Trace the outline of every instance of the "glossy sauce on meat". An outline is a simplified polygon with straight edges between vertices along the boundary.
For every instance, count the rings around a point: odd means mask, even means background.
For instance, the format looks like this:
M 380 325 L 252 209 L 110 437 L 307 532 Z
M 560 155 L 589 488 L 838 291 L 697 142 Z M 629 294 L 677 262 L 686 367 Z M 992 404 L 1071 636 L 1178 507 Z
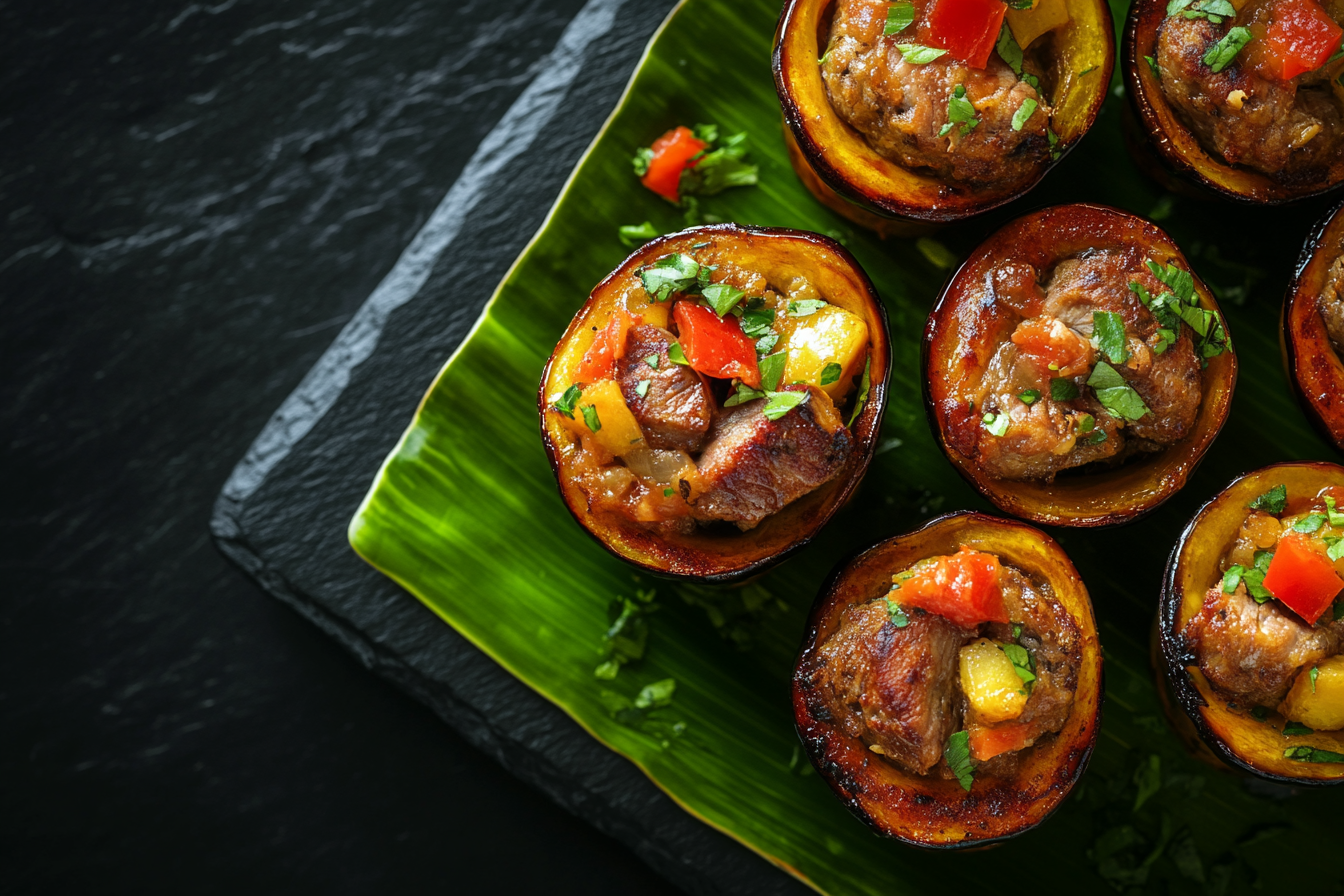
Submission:
M 846 608 L 836 629 L 819 647 L 808 673 L 824 704 L 823 711 L 848 734 L 861 739 L 872 751 L 912 773 L 953 777 L 943 752 L 951 734 L 963 730 L 1009 728 L 1016 732 L 1018 747 L 978 763 L 977 773 L 1006 776 L 1013 774 L 1025 751 L 1063 727 L 1072 709 L 1081 658 L 1081 635 L 1073 619 L 1054 597 L 1048 583 L 1035 581 L 1014 567 L 1001 564 L 999 583 L 1010 623 L 985 623 L 975 628 L 964 628 L 937 614 L 919 609 L 905 609 L 904 619 L 894 618 L 886 595 Z M 1020 714 L 1008 722 L 980 724 L 963 688 L 959 663 L 959 651 L 980 637 L 1002 644 L 1018 644 L 1029 652 L 1036 676 Z
M 1265 30 L 1272 15 L 1275 0 L 1253 0 L 1242 5 L 1235 19 L 1215 25 L 1205 18 L 1188 19 L 1179 14 L 1168 16 L 1160 26 L 1155 57 L 1160 73 L 1161 91 L 1178 115 L 1195 134 L 1206 151 L 1230 164 L 1251 168 L 1284 183 L 1324 182 L 1330 166 L 1340 159 L 1344 129 L 1340 101 L 1330 83 L 1340 73 L 1338 64 L 1302 74 L 1286 82 L 1269 74 L 1270 61 L 1259 56 Z M 1206 54 L 1233 27 L 1248 27 L 1257 35 L 1221 73 L 1203 61 Z M 1344 10 L 1329 2 L 1322 4 L 1336 22 L 1344 18 Z
M 976 187 L 1024 181 L 1049 159 L 1049 108 L 1033 86 L 1021 78 L 993 51 L 983 71 L 943 58 L 923 65 L 906 62 L 897 44 L 918 42 L 913 34 L 883 35 L 889 3 L 876 0 L 838 0 L 822 74 L 831 104 L 841 118 L 861 133 L 877 153 L 903 166 Z M 944 136 L 939 133 L 948 122 L 949 100 L 958 84 L 963 87 L 980 123 L 964 134 L 960 125 Z M 1013 117 L 1028 99 L 1040 105 L 1018 130 L 1012 127 Z M 923 2 L 917 2 L 916 21 L 922 19 Z

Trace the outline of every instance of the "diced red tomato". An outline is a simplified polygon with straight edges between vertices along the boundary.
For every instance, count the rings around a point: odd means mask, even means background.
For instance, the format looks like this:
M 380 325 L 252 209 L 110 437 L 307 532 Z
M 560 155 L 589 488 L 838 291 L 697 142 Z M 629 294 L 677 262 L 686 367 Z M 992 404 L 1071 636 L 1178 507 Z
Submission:
M 984 69 L 1000 35 L 1007 7 L 1001 0 L 934 0 L 927 9 L 920 31 L 930 45 L 948 50 L 951 56 L 973 68 Z
M 1090 342 L 1072 330 L 1056 318 L 1045 316 L 1022 321 L 1010 337 L 1022 353 L 1028 355 L 1043 369 L 1049 371 L 1051 376 L 1072 377 L 1088 371 L 1092 364 L 1094 353 Z
M 725 379 L 737 378 L 753 389 L 760 387 L 760 375 L 754 342 L 744 334 L 736 317 L 730 315 L 720 318 L 713 310 L 690 301 L 679 301 L 674 308 L 673 316 L 677 325 L 680 345 L 691 367 L 707 376 Z
M 1333 565 L 1328 558 L 1311 547 L 1306 537 L 1290 533 L 1280 539 L 1263 582 L 1265 588 L 1309 624 L 1314 624 L 1344 587 L 1344 581 L 1335 571 Z
M 1300 74 L 1321 68 L 1339 47 L 1344 31 L 1315 0 L 1280 0 L 1273 7 L 1269 26 L 1264 38 L 1262 52 L 1278 63 L 1278 77 L 1285 82 Z
M 998 560 L 994 555 L 974 550 L 963 546 L 956 555 L 940 558 L 924 567 L 910 579 L 900 582 L 896 599 L 902 607 L 917 607 L 944 617 L 965 628 L 973 628 L 984 622 L 1009 622 L 1000 584 L 1000 568 Z
M 615 372 L 615 361 L 624 356 L 628 330 L 637 321 L 624 309 L 617 309 L 603 329 L 598 332 L 575 372 L 577 382 L 589 383 L 614 378 Z
M 679 201 L 679 183 L 683 170 L 694 166 L 692 159 L 708 147 L 706 143 L 696 138 L 690 128 L 679 126 L 659 137 L 651 146 L 653 154 L 646 173 L 640 180 L 644 186 L 674 203 Z
M 1000 754 L 1024 749 L 1028 744 L 1029 727 L 1026 723 L 1016 722 L 1005 722 L 992 727 L 972 726 L 968 728 L 969 746 L 972 757 L 979 762 L 985 762 Z

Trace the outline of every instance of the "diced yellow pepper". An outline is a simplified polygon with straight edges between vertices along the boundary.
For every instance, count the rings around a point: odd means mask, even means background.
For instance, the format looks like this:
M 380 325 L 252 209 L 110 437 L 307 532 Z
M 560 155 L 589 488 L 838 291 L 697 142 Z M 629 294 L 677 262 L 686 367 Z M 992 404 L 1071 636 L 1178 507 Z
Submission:
M 1006 13 L 1006 20 L 1016 42 L 1024 50 L 1040 36 L 1068 22 L 1070 17 L 1067 6 L 1067 0 L 1037 0 L 1030 9 L 1021 10 L 1009 8 Z
M 565 426 L 577 433 L 588 432 L 594 441 L 615 456 L 621 456 L 633 448 L 644 446 L 643 434 L 634 416 L 625 403 L 619 386 L 614 380 L 602 380 L 584 387 L 581 398 L 575 405 L 574 419 L 562 418 Z M 592 431 L 583 412 L 584 407 L 591 407 L 596 413 L 597 431 Z
M 1303 668 L 1279 709 L 1285 717 L 1318 731 L 1334 731 L 1344 728 L 1344 655 L 1338 655 L 1314 664 L 1317 672 L 1313 690 L 1310 665 Z
M 990 724 L 1016 718 L 1021 715 L 1028 698 L 1025 686 L 1011 661 L 998 644 L 988 639 L 981 639 L 962 648 L 959 654 L 959 661 L 962 689 L 981 723 Z
M 631 315 L 642 317 L 643 324 L 668 329 L 670 314 L 670 302 L 655 303 L 641 287 L 637 291 L 633 290 L 626 296 L 625 306 Z
M 804 317 L 782 317 L 783 334 L 774 351 L 788 351 L 788 357 L 782 382 L 786 384 L 800 382 L 818 386 L 839 406 L 854 384 L 853 377 L 862 373 L 868 341 L 867 324 L 858 316 L 835 305 L 829 304 Z M 826 367 L 833 363 L 840 366 L 838 379 L 825 385 L 821 381 Z

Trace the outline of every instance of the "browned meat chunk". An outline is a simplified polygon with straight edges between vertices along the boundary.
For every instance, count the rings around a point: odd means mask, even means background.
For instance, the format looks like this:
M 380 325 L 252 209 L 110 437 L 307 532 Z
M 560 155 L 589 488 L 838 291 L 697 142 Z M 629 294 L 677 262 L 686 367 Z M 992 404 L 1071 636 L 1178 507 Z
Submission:
M 1344 354 L 1344 255 L 1332 263 L 1327 275 L 1326 284 L 1318 301 L 1318 308 L 1330 339 L 1337 353 Z
M 1190 329 L 1182 326 L 1178 341 L 1159 354 L 1152 350 L 1161 340 L 1158 321 L 1129 288 L 1131 282 L 1140 283 L 1154 295 L 1166 290 L 1146 268 L 1146 256 L 1137 252 L 1097 252 L 1057 264 L 1041 300 L 1006 293 L 1005 284 L 1030 283 L 1017 265 L 992 281 L 996 300 L 1021 308 L 1044 326 L 1059 328 L 1059 342 L 1076 347 L 1082 372 L 1072 377 L 1081 394 L 1075 399 L 1057 402 L 1050 397 L 1050 383 L 1061 371 L 1049 369 L 1043 358 L 1006 339 L 998 348 L 972 401 L 983 412 L 1008 415 L 1009 425 L 1003 436 L 995 436 L 980 426 L 975 433 L 978 462 L 987 471 L 1001 479 L 1051 479 L 1062 470 L 1139 451 L 1150 451 L 1185 438 L 1195 423 L 1202 398 L 1201 368 Z M 1125 323 L 1130 359 L 1113 367 L 1140 396 L 1151 412 L 1136 422 L 1114 418 L 1084 385 L 1097 356 L 1089 346 L 1095 313 L 1099 311 L 1118 313 Z M 1092 416 L 1094 429 L 1106 433 L 1101 442 L 1078 429 L 1085 416 Z M 1041 392 L 1041 398 L 1028 404 L 1019 398 L 1027 389 Z
M 1285 182 L 1323 182 L 1330 164 L 1340 156 L 1341 116 L 1327 77 L 1318 72 L 1304 74 L 1288 82 L 1261 77 L 1241 58 L 1217 74 L 1201 60 L 1232 24 L 1246 25 L 1261 9 L 1244 9 L 1235 22 L 1215 26 L 1205 19 L 1187 19 L 1179 15 L 1168 17 L 1160 26 L 1156 59 L 1161 73 L 1161 91 L 1208 152 L 1232 164 L 1247 166 Z M 1251 56 L 1251 46 L 1242 54 Z
M 790 384 L 783 391 L 807 391 L 808 399 L 775 421 L 762 414 L 766 399 L 759 399 L 726 410 L 717 419 L 710 434 L 710 441 L 698 460 L 692 483 L 683 478 L 681 488 L 696 519 L 730 521 L 747 530 L 794 500 L 824 484 L 838 474 L 853 450 L 853 439 L 830 399 L 816 387 Z
M 714 402 L 703 382 L 691 368 L 670 362 L 667 349 L 676 339 L 667 331 L 656 326 L 640 325 L 630 329 L 624 356 L 617 361 L 616 378 L 625 401 L 638 422 L 650 447 L 657 449 L 678 449 L 693 453 L 702 446 L 712 421 Z M 648 381 L 647 391 L 640 395 L 640 383 Z M 656 356 L 656 368 L 648 360 Z
M 812 674 L 830 716 L 846 733 L 878 746 L 887 758 L 913 772 L 924 774 L 940 762 L 946 740 L 960 726 L 955 707 L 958 650 L 976 636 L 939 616 L 916 610 L 909 613 L 909 624 L 901 629 L 891 624 L 885 597 L 845 609 L 838 627 L 817 652 Z
M 1202 608 L 1187 624 L 1184 634 L 1198 661 L 1200 670 L 1212 684 L 1244 704 L 1274 707 L 1282 700 L 1298 672 L 1304 665 L 1329 657 L 1339 651 L 1341 635 L 1335 627 L 1309 627 L 1289 611 L 1282 610 L 1276 600 L 1259 604 L 1247 594 L 1244 583 L 1232 594 L 1225 593 L 1219 583 L 1206 593 Z
M 1030 653 L 1035 663 L 1036 680 L 1022 714 L 1015 722 L 1029 726 L 1029 743 L 1044 735 L 1060 730 L 1071 712 L 1082 648 L 1082 637 L 1072 617 L 1054 597 L 1048 584 L 1037 585 L 1016 569 L 1004 565 L 1000 576 L 1008 617 L 1022 625 L 1021 637 L 1017 639 Z M 997 632 L 992 636 L 1001 641 L 1013 641 L 1011 630 Z
M 991 53 L 986 70 L 974 70 L 946 58 L 918 66 L 906 62 L 896 45 L 918 41 L 912 33 L 883 36 L 889 2 L 870 0 L 839 0 L 822 71 L 831 104 L 842 119 L 862 133 L 877 153 L 907 168 L 927 170 L 940 177 L 979 186 L 1017 182 L 1030 177 L 1048 158 L 1049 109 L 1033 87 L 1021 80 L 996 53 Z M 959 124 L 943 137 L 939 132 L 948 121 L 949 101 L 957 85 L 962 85 L 980 123 L 964 135 Z M 1019 131 L 1012 128 L 1012 118 L 1028 99 L 1041 104 Z

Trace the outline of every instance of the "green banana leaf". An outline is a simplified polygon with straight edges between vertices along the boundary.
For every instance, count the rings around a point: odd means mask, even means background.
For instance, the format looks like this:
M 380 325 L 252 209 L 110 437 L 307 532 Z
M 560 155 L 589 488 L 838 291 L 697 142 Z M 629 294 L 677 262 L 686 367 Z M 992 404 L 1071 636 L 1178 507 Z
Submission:
M 1337 791 L 1291 793 L 1252 784 L 1189 758 L 1163 718 L 1148 657 L 1161 571 L 1175 538 L 1193 511 L 1240 472 L 1277 460 L 1332 457 L 1291 400 L 1278 345 L 1278 306 L 1292 263 L 1318 209 L 1242 209 L 1173 197 L 1139 174 L 1123 148 L 1120 125 L 1124 102 L 1118 76 L 1096 127 L 1034 193 L 993 215 L 941 231 L 934 240 L 880 240 L 824 209 L 802 187 L 787 163 L 769 59 L 779 0 L 686 0 L 659 31 L 621 104 L 575 172 L 549 219 L 500 286 L 478 327 L 443 369 L 349 528 L 354 548 L 524 682 L 560 706 L 597 739 L 632 760 L 682 807 L 818 889 L 831 894 L 957 892 L 968 886 L 1019 889 L 1235 893 L 1256 888 L 1322 893 L 1339 883 Z M 925 318 L 951 263 L 1002 222 L 1037 206 L 1080 199 L 1109 203 L 1161 220 L 1223 299 L 1241 361 L 1241 378 L 1229 425 L 1183 493 L 1145 521 L 1119 530 L 1055 532 L 1091 588 L 1106 656 L 1106 697 L 1101 737 L 1089 771 L 1063 809 L 1038 829 L 991 851 L 951 854 L 918 851 L 880 838 L 847 812 L 802 756 L 791 715 L 787 684 L 807 611 L 825 574 L 845 556 L 945 511 L 987 508 L 936 449 L 920 399 L 919 342 Z M 753 585 L 735 591 L 692 588 L 638 576 L 582 533 L 562 504 L 539 440 L 535 395 L 543 363 L 591 288 L 629 252 L 617 238 L 618 225 L 650 221 L 663 232 L 681 228 L 682 212 L 640 187 L 631 170 L 631 153 L 674 125 L 700 122 L 749 133 L 761 183 L 704 200 L 701 211 L 723 220 L 817 230 L 842 239 L 872 276 L 890 312 L 894 358 L 891 397 L 878 454 L 856 498 L 804 553 Z M 612 601 L 625 597 L 644 610 L 652 590 L 645 654 L 606 680 L 593 673 L 607 655 Z M 670 705 L 636 706 L 642 688 L 669 678 L 677 683 Z

